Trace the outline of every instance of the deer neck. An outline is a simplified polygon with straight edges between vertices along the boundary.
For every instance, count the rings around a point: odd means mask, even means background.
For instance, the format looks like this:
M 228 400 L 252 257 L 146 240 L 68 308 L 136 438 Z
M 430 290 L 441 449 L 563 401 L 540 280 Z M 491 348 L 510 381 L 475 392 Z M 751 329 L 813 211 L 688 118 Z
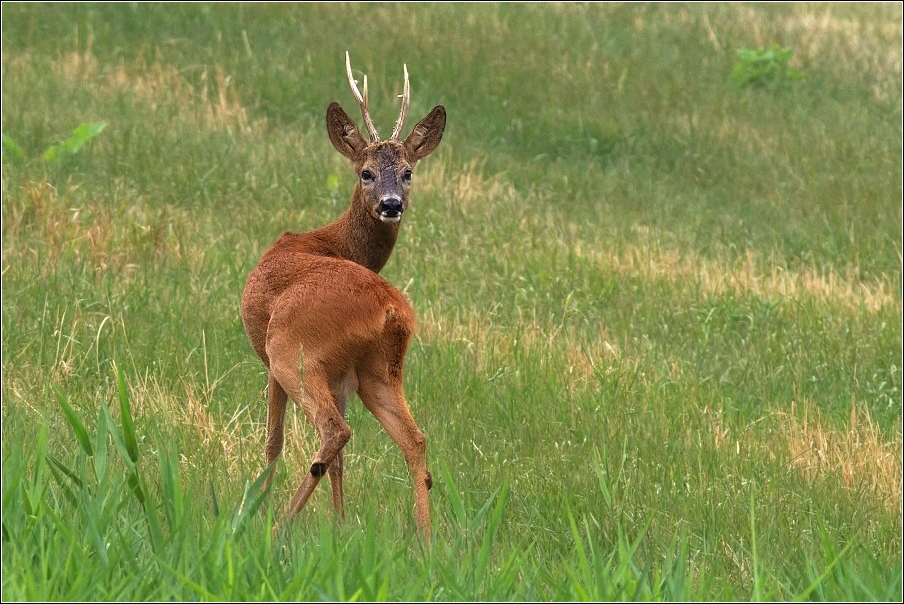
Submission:
M 398 236 L 399 223 L 385 223 L 372 216 L 357 199 L 358 195 L 357 189 L 352 203 L 347 211 L 328 227 L 335 236 L 339 254 L 343 257 L 376 272 L 380 271 L 389 259 Z

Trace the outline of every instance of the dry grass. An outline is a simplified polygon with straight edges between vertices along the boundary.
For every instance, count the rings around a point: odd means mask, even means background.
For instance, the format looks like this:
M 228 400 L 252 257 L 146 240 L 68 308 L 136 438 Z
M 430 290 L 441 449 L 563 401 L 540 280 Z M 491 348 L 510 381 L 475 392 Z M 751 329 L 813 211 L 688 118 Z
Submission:
M 106 76 L 105 85 L 96 89 L 98 94 L 131 94 L 138 101 L 148 104 L 152 111 L 157 111 L 165 107 L 174 108 L 186 115 L 186 121 L 194 122 L 200 130 L 223 130 L 229 132 L 251 132 L 253 127 L 264 127 L 265 119 L 261 118 L 253 123 L 249 122 L 247 111 L 230 89 L 232 78 L 220 67 L 202 69 L 199 86 L 193 85 L 174 67 L 156 64 L 146 71 L 121 65 Z
M 821 417 L 819 407 L 811 402 L 801 403 L 802 411 L 797 414 L 794 403 L 790 412 L 778 414 L 782 444 L 789 455 L 789 468 L 796 470 L 806 481 L 829 480 L 842 484 L 844 488 L 881 501 L 890 512 L 902 509 L 902 430 L 899 422 L 894 440 L 888 441 L 871 419 L 868 410 L 852 401 L 849 425 L 845 431 L 830 427 Z
M 804 402 L 802 413 L 792 412 L 778 412 L 779 429 L 771 432 L 754 426 L 734 436 L 721 415 L 706 408 L 704 412 L 717 449 L 725 453 L 739 455 L 746 451 L 788 451 L 789 467 L 798 471 L 807 482 L 819 479 L 839 481 L 847 488 L 880 502 L 890 510 L 900 509 L 902 504 L 902 445 L 900 424 L 890 441 L 871 419 L 865 407 L 852 403 L 850 423 L 846 429 L 836 429 L 821 419 L 817 405 Z M 526 323 L 510 331 L 501 329 L 493 323 L 492 316 L 476 314 L 450 321 L 450 314 L 431 308 L 421 314 L 421 335 L 429 340 L 462 342 L 466 345 L 477 373 L 489 375 L 498 369 L 496 363 L 520 347 L 541 350 L 563 361 L 567 369 L 557 377 L 571 393 L 597 387 L 599 377 L 620 367 L 643 365 L 644 350 L 620 351 L 611 334 L 602 329 L 598 338 L 590 342 L 580 342 L 555 330 L 546 330 L 534 323 Z M 679 382 L 687 379 L 679 363 L 674 363 L 668 378 Z M 687 438 L 694 442 L 700 434 L 688 432 Z
M 892 277 L 865 280 L 856 266 L 839 269 L 801 265 L 792 267 L 778 257 L 765 258 L 751 250 L 737 258 L 708 258 L 694 252 L 664 247 L 647 228 L 637 226 L 635 232 L 640 243 L 621 243 L 608 249 L 578 239 L 559 237 L 545 241 L 560 254 L 570 254 L 590 262 L 599 271 L 652 282 L 677 284 L 679 289 L 714 297 L 753 296 L 766 300 L 820 305 L 867 313 L 902 312 L 901 295 Z M 893 511 L 902 507 L 901 426 L 890 440 L 874 423 L 863 406 L 852 403 L 850 424 L 843 430 L 822 421 L 816 404 L 803 403 L 803 412 L 778 413 L 778 430 L 767 429 L 768 422 L 756 422 L 737 434 L 718 413 L 704 409 L 716 449 L 729 455 L 744 455 L 750 452 L 787 452 L 788 465 L 807 481 L 834 480 Z M 557 378 L 572 393 L 598 387 L 599 377 L 620 367 L 642 366 L 645 349 L 628 347 L 601 325 L 597 336 L 579 340 L 559 324 L 544 323 L 528 312 L 518 316 L 513 325 L 502 325 L 495 307 L 454 311 L 434 302 L 419 309 L 419 336 L 431 342 L 456 342 L 463 345 L 477 374 L 491 376 L 518 348 L 541 351 L 563 362 L 566 369 Z M 483 163 L 475 161 L 455 172 L 446 158 L 430 164 L 419 180 L 419 187 L 448 198 L 479 216 L 505 207 L 514 212 L 523 200 L 503 175 L 485 176 Z M 688 378 L 677 358 L 665 378 L 680 382 Z M 579 229 L 567 226 L 561 230 L 575 234 Z M 694 442 L 701 436 L 695 432 L 686 436 Z M 543 225 L 531 225 L 534 231 L 544 231 Z
M 147 106 L 150 115 L 176 112 L 183 123 L 194 123 L 200 131 L 222 130 L 230 133 L 241 132 L 251 133 L 266 126 L 266 118 L 249 120 L 247 110 L 236 97 L 232 88 L 233 78 L 220 67 L 201 67 L 201 72 L 194 85 L 181 71 L 172 66 L 156 63 L 149 68 L 140 63 L 128 64 L 123 61 L 116 65 L 101 65 L 92 52 L 92 39 L 90 35 L 84 48 L 78 47 L 62 55 L 50 64 L 51 73 L 72 88 L 81 87 L 88 88 L 100 104 L 123 95 L 131 96 L 133 101 Z M 28 70 L 33 61 L 27 53 L 16 56 L 5 68 L 14 75 L 17 67 Z
M 696 252 L 663 246 L 646 226 L 635 225 L 634 231 L 642 243 L 607 247 L 577 238 L 578 225 L 533 224 L 539 218 L 527 215 L 522 219 L 532 224 L 521 224 L 528 232 L 555 233 L 558 229 L 570 236 L 544 238 L 543 242 L 563 253 L 590 260 L 601 272 L 676 283 L 683 282 L 705 294 L 755 295 L 766 300 L 804 301 L 810 299 L 822 303 L 875 312 L 891 309 L 901 312 L 902 304 L 899 287 L 892 276 L 864 280 L 858 267 L 850 266 L 841 269 L 802 265 L 790 266 L 780 258 L 748 250 L 742 258 L 706 258 Z M 486 176 L 484 160 L 474 159 L 464 166 L 454 166 L 450 156 L 441 154 L 418 173 L 418 193 L 439 196 L 449 205 L 478 220 L 490 221 L 497 213 L 509 211 L 515 216 L 524 216 L 523 208 L 547 205 L 546 194 L 536 191 L 521 195 L 502 174 Z
M 902 99 L 900 84 L 902 68 L 902 10 L 898 3 L 875 3 L 868 10 L 861 6 L 853 7 L 844 4 L 822 3 L 795 3 L 782 8 L 782 15 L 750 4 L 720 5 L 702 15 L 709 40 L 717 51 L 734 51 L 726 48 L 726 40 L 741 36 L 750 38 L 751 44 L 763 48 L 776 44 L 794 48 L 794 63 L 799 66 L 832 58 L 832 69 L 846 73 L 866 74 L 873 82 L 873 91 L 877 99 L 900 104 Z
M 889 309 L 901 311 L 902 305 L 900 293 L 891 277 L 869 281 L 862 280 L 856 267 L 848 268 L 841 274 L 835 268 L 823 269 L 805 266 L 793 268 L 783 261 L 775 258 L 763 259 L 751 249 L 740 259 L 707 259 L 695 253 L 665 248 L 654 241 L 641 245 L 604 249 L 577 241 L 569 249 L 578 256 L 589 259 L 603 271 L 655 280 L 685 281 L 703 293 L 717 295 L 753 295 L 769 300 L 803 301 L 809 299 L 823 303 L 876 312 Z
M 5 266 L 15 263 L 32 263 L 40 257 L 40 272 L 45 276 L 57 271 L 56 264 L 64 258 L 89 266 L 97 279 L 111 270 L 120 276 L 126 276 L 140 265 L 147 255 L 181 257 L 184 251 L 173 227 L 192 231 L 199 228 L 183 211 L 168 205 L 151 206 L 130 199 L 123 182 L 113 194 L 114 199 L 106 196 L 89 200 L 81 199 L 77 186 L 66 186 L 67 194 L 60 194 L 56 188 L 45 180 L 21 182 L 17 195 L 7 195 L 11 184 L 4 180 L 4 212 L 2 261 Z M 199 245 L 192 255 L 203 252 L 203 246 Z
M 255 474 L 263 469 L 264 429 L 249 431 L 247 427 L 254 424 L 253 418 L 256 414 L 248 405 L 237 409 L 230 415 L 223 417 L 209 411 L 215 398 L 218 383 L 228 375 L 230 369 L 205 388 L 199 387 L 200 380 L 189 380 L 184 378 L 178 383 L 164 383 L 155 376 L 147 374 L 133 379 L 128 384 L 132 411 L 138 421 L 143 418 L 191 441 L 180 446 L 183 463 L 199 472 L 205 472 L 207 468 L 221 466 L 210 463 L 212 459 L 223 460 L 226 472 L 231 476 L 240 478 Z
M 486 158 L 474 157 L 464 165 L 457 164 L 451 154 L 441 147 L 439 152 L 422 166 L 417 173 L 417 195 L 433 195 L 442 198 L 444 202 L 459 209 L 464 213 L 470 215 L 485 215 L 495 207 L 510 207 L 518 202 L 520 196 L 513 186 L 501 175 L 486 176 Z
M 836 68 L 844 71 L 868 73 L 874 81 L 873 91 L 877 99 L 898 103 L 902 101 L 900 83 L 902 68 L 902 17 L 900 5 L 895 3 L 876 7 L 877 12 L 887 12 L 889 19 L 866 19 L 861 11 L 854 13 L 848 12 L 844 6 L 835 7 L 831 4 L 823 6 L 802 5 L 797 7 L 792 17 L 779 22 L 793 39 L 804 61 L 813 61 L 830 54 L 841 59 Z

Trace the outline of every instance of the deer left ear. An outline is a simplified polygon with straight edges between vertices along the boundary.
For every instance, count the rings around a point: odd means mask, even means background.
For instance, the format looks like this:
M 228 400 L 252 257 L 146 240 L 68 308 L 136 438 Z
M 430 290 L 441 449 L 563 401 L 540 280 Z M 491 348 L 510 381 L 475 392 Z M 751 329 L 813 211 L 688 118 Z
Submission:
M 433 152 L 441 141 L 446 123 L 446 112 L 444 106 L 440 105 L 433 108 L 431 112 L 416 125 L 404 141 L 409 157 L 409 161 L 413 164 Z
M 344 111 L 338 103 L 333 102 L 329 105 L 326 118 L 329 138 L 335 148 L 344 156 L 353 162 L 357 161 L 367 144 L 361 135 L 357 127 L 351 119 Z

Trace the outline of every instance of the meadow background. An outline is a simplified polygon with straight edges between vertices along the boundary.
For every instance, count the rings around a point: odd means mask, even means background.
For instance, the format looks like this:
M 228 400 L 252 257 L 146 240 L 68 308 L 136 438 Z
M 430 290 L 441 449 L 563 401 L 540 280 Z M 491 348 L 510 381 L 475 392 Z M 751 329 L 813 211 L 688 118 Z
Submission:
M 714 5 L 506 4 L 2 4 L 2 599 L 6 600 L 377 599 L 407 600 L 756 599 L 895 600 L 902 598 L 902 10 L 899 4 Z M 399 242 L 383 274 L 410 298 L 420 323 L 407 360 L 406 386 L 413 413 L 427 437 L 434 537 L 428 549 L 415 538 L 410 481 L 400 453 L 358 401 L 349 404 L 345 523 L 336 523 L 325 482 L 295 523 L 274 535 L 270 529 L 318 446 L 302 415 L 290 409 L 286 451 L 269 494 L 262 491 L 266 375 L 243 333 L 238 308 L 243 282 L 265 248 L 284 230 L 308 230 L 333 220 L 347 207 L 355 176 L 325 135 L 325 107 L 335 99 L 358 117 L 344 74 L 346 50 L 358 74 L 367 73 L 376 127 L 386 133 L 397 116 L 404 62 L 412 75 L 411 125 L 437 103 L 447 106 L 448 126 L 440 149 L 418 166 Z M 791 49 L 790 69 L 736 77 L 740 50 L 762 51 Z

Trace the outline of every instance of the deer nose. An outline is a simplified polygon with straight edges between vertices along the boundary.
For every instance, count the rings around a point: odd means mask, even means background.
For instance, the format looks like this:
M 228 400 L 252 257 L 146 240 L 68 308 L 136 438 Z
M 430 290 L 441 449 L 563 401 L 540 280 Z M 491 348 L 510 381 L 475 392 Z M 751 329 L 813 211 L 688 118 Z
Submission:
M 377 209 L 381 219 L 385 222 L 395 222 L 399 220 L 404 210 L 402 202 L 398 197 L 389 197 L 387 198 L 381 199 Z

